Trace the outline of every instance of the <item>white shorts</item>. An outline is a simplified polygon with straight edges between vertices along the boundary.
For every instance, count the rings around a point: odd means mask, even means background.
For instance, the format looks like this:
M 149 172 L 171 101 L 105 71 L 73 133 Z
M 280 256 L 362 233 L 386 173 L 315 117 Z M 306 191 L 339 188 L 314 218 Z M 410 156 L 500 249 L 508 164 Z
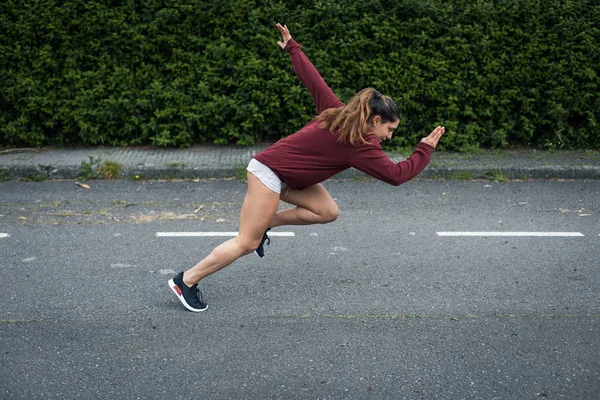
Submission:
M 276 174 L 267 166 L 263 164 L 256 159 L 252 158 L 248 165 L 246 169 L 254 175 L 266 186 L 272 191 L 279 194 L 281 194 L 282 182 Z

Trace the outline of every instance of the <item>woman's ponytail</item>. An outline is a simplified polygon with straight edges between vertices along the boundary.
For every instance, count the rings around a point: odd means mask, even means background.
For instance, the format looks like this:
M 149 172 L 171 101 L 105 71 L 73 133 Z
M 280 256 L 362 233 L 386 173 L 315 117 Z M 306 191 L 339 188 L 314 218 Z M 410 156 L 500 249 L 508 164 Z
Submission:
M 315 118 L 321 122 L 321 128 L 329 127 L 331 132 L 338 131 L 340 142 L 357 146 L 368 143 L 365 139 L 365 134 L 364 129 L 373 117 L 377 115 L 381 117 L 382 122 L 391 122 L 400 119 L 400 112 L 398 108 L 391 98 L 383 95 L 378 91 L 372 88 L 365 88 L 356 94 L 345 106 L 338 108 L 325 110 Z

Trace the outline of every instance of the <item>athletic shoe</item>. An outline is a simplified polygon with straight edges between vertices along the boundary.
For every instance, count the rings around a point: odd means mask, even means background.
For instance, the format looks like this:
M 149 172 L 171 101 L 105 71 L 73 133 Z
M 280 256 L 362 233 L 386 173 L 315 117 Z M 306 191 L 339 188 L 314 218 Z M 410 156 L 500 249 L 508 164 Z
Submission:
M 168 282 L 169 286 L 178 297 L 184 307 L 193 312 L 200 312 L 207 309 L 208 305 L 202 301 L 202 294 L 195 283 L 191 288 L 183 283 L 183 272 L 181 272 Z
M 267 241 L 267 245 L 270 245 L 270 239 L 267 235 L 267 233 L 270 229 L 269 227 L 265 232 L 259 246 L 254 252 L 257 256 L 262 257 L 260 258 L 264 257 L 264 245 L 265 241 Z

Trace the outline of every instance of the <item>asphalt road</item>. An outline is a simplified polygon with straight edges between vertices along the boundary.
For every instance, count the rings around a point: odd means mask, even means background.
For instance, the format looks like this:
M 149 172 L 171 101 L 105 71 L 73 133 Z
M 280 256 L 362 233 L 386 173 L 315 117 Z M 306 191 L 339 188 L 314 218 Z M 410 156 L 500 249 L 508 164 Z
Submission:
M 185 311 L 165 283 L 176 272 L 191 267 L 226 237 L 158 237 L 156 232 L 235 232 L 246 185 L 240 181 L 173 182 L 91 181 L 92 190 L 82 189 L 70 181 L 0 182 L 0 399 L 185 399 L 600 399 L 600 181 L 491 183 L 482 181 L 414 181 L 397 188 L 370 180 L 327 181 L 326 185 L 342 209 L 339 220 L 329 225 L 278 228 L 273 231 L 294 233 L 293 237 L 273 237 L 263 260 L 251 254 L 201 282 L 209 310 L 198 314 Z M 437 232 L 564 232 L 580 236 L 538 237 L 440 236 Z

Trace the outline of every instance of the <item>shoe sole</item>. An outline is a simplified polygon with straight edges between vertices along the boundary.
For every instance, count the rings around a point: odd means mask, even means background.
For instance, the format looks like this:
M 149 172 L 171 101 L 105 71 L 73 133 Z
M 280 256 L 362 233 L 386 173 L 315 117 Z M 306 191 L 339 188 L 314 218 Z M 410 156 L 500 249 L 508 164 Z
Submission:
M 255 249 L 254 253 L 255 255 L 261 258 L 265 256 L 263 255 L 262 257 Z
M 178 286 L 174 283 L 173 278 L 168 281 L 169 286 L 173 292 L 177 295 L 178 298 L 186 309 L 193 312 L 200 312 L 204 311 L 208 308 L 207 304 L 206 307 L 202 309 L 196 309 L 190 306 L 185 300 Z

